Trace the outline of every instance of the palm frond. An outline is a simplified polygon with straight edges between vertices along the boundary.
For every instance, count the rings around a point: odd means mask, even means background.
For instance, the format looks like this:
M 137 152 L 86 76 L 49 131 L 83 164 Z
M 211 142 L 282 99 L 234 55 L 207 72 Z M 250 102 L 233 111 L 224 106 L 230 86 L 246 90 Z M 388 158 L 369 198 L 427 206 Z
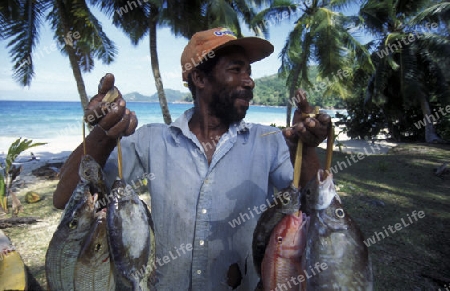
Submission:
M 21 4 L 17 13 L 20 17 L 6 23 L 2 28 L 2 37 L 10 40 L 7 45 L 11 57 L 13 62 L 13 79 L 23 86 L 30 86 L 32 80 L 34 76 L 34 68 L 32 59 L 34 50 L 39 41 L 39 29 L 41 25 L 44 14 L 48 7 L 48 3 L 42 0 L 40 1 L 27 0 Z
M 425 9 L 416 14 L 410 21 L 412 25 L 416 25 L 421 23 L 424 22 L 438 22 L 441 20 L 446 21 L 448 24 L 450 21 L 450 2 L 441 2 Z
M 227 27 L 231 29 L 239 37 L 243 36 L 242 35 L 238 17 L 232 6 L 230 6 L 228 2 L 224 0 L 212 0 L 208 2 L 207 9 L 206 18 L 208 22 L 208 28 L 219 27 Z
M 4 39 L 4 32 L 3 32 L 7 25 L 13 21 L 20 18 L 21 2 L 18 0 L 11 0 L 7 1 L 4 1 L 0 3 L 0 39 Z
M 323 76 L 331 76 L 331 74 L 346 66 L 345 56 L 348 52 L 342 42 L 342 32 L 337 28 L 342 27 L 341 19 L 336 12 L 334 12 L 326 8 L 319 8 L 314 16 L 315 22 L 311 27 L 311 34 L 313 38 L 315 48 L 314 53 L 315 57 L 318 62 L 319 73 Z
M 279 1 L 276 1 L 269 7 L 261 11 L 255 15 L 250 24 L 252 28 L 256 27 L 260 29 L 264 34 L 265 38 L 269 38 L 269 28 L 274 25 L 278 24 L 284 21 L 289 20 L 293 17 L 301 17 L 302 13 L 300 9 L 298 4 L 293 3 L 290 1 L 283 0 Z

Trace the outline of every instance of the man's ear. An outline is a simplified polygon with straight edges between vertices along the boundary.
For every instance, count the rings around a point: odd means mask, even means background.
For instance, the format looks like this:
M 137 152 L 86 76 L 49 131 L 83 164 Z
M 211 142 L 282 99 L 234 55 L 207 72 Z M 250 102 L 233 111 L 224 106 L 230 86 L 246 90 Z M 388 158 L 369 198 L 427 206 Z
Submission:
M 191 74 L 192 80 L 195 86 L 195 87 L 203 89 L 205 86 L 206 77 L 205 73 L 199 70 L 195 69 L 194 68 L 191 72 Z

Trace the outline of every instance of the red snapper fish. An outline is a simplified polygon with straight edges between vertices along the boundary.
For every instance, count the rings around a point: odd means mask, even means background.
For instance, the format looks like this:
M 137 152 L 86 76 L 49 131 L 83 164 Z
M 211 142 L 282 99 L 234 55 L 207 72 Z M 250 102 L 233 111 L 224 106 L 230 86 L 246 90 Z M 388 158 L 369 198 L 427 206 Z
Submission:
M 309 220 L 301 211 L 286 215 L 275 227 L 270 237 L 261 266 L 261 275 L 264 291 L 294 290 L 304 290 L 305 278 L 303 269 L 301 264 L 302 254 L 306 244 L 306 236 Z

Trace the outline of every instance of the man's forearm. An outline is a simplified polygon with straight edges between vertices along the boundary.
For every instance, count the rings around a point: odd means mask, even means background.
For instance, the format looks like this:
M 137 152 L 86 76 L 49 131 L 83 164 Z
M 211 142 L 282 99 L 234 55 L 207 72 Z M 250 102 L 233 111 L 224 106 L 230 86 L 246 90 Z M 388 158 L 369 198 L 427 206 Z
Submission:
M 72 153 L 68 158 L 62 167 L 60 173 L 60 180 L 53 195 L 53 203 L 55 208 L 63 209 L 73 192 L 80 179 L 78 174 L 81 158 L 84 154 L 84 149 L 83 144 L 80 144 Z M 95 127 L 86 138 L 86 154 L 92 156 L 103 168 L 110 154 L 116 146 L 116 141 L 107 136 L 101 128 Z

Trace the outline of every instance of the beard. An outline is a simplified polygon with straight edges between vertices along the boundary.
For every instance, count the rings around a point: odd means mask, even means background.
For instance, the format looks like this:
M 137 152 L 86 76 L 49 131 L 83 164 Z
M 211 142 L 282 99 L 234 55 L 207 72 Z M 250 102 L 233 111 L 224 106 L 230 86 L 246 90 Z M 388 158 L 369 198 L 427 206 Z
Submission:
M 210 105 L 210 110 L 213 115 L 219 118 L 228 125 L 235 122 L 240 122 L 244 118 L 249 107 L 249 103 L 253 98 L 253 92 L 247 89 L 241 90 L 233 90 L 227 89 L 223 87 L 219 87 L 219 89 L 214 93 L 212 95 L 214 101 Z

